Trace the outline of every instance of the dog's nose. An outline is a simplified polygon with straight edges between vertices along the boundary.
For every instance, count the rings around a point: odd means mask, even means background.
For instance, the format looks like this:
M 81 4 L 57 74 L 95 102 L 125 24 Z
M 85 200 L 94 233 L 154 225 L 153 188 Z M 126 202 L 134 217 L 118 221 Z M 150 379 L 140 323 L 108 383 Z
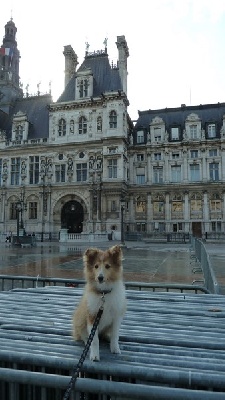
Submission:
M 99 274 L 98 279 L 99 283 L 102 283 L 104 279 L 104 278 L 103 274 Z

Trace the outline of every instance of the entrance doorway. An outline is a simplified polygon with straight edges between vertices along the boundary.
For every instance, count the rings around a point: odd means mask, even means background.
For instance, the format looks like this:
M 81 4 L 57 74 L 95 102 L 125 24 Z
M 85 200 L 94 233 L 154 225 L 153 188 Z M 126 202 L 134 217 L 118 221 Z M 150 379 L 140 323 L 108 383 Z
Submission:
M 73 200 L 71 200 L 64 205 L 61 211 L 61 224 L 62 228 L 64 228 L 68 229 L 68 233 L 81 233 L 83 230 L 83 225 L 84 213 L 82 205 L 77 201 Z
M 192 232 L 193 236 L 198 237 L 202 237 L 202 233 L 201 222 L 192 222 Z

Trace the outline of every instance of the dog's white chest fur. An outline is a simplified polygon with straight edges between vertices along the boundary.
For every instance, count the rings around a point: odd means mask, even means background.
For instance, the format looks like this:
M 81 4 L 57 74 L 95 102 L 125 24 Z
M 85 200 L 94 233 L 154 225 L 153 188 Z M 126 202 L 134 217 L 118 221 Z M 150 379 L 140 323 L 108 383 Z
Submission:
M 125 310 L 125 306 L 126 302 L 125 297 L 125 290 L 124 286 L 122 282 L 117 282 L 109 293 L 103 294 L 89 293 L 87 299 L 89 312 L 93 315 L 97 314 L 98 310 L 103 303 L 103 313 L 101 317 L 98 330 L 99 330 L 99 333 L 106 328 L 111 325 L 112 325 L 115 319 L 119 319 L 123 317 Z

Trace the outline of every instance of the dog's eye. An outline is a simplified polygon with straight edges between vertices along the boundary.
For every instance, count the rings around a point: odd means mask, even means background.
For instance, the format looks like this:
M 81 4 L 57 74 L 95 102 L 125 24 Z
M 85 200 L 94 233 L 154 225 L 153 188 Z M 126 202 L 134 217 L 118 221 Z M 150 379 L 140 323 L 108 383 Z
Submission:
M 106 269 L 109 269 L 110 267 L 109 263 L 108 265 L 107 263 L 105 266 Z
M 98 269 L 98 264 L 97 264 L 93 267 L 96 269 Z

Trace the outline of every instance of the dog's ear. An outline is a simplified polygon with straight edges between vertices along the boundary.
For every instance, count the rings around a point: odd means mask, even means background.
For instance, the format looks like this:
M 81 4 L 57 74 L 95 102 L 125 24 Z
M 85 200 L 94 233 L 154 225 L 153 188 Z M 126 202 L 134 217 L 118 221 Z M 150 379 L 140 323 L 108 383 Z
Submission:
M 116 263 L 121 263 L 122 257 L 122 250 L 120 246 L 118 245 L 114 245 L 116 246 L 112 246 L 109 250 L 109 254 L 110 253 L 113 259 L 113 262 Z
M 90 264 L 92 264 L 96 258 L 97 255 L 99 250 L 96 248 L 88 248 L 84 253 L 83 258 L 84 262 L 86 262 Z

